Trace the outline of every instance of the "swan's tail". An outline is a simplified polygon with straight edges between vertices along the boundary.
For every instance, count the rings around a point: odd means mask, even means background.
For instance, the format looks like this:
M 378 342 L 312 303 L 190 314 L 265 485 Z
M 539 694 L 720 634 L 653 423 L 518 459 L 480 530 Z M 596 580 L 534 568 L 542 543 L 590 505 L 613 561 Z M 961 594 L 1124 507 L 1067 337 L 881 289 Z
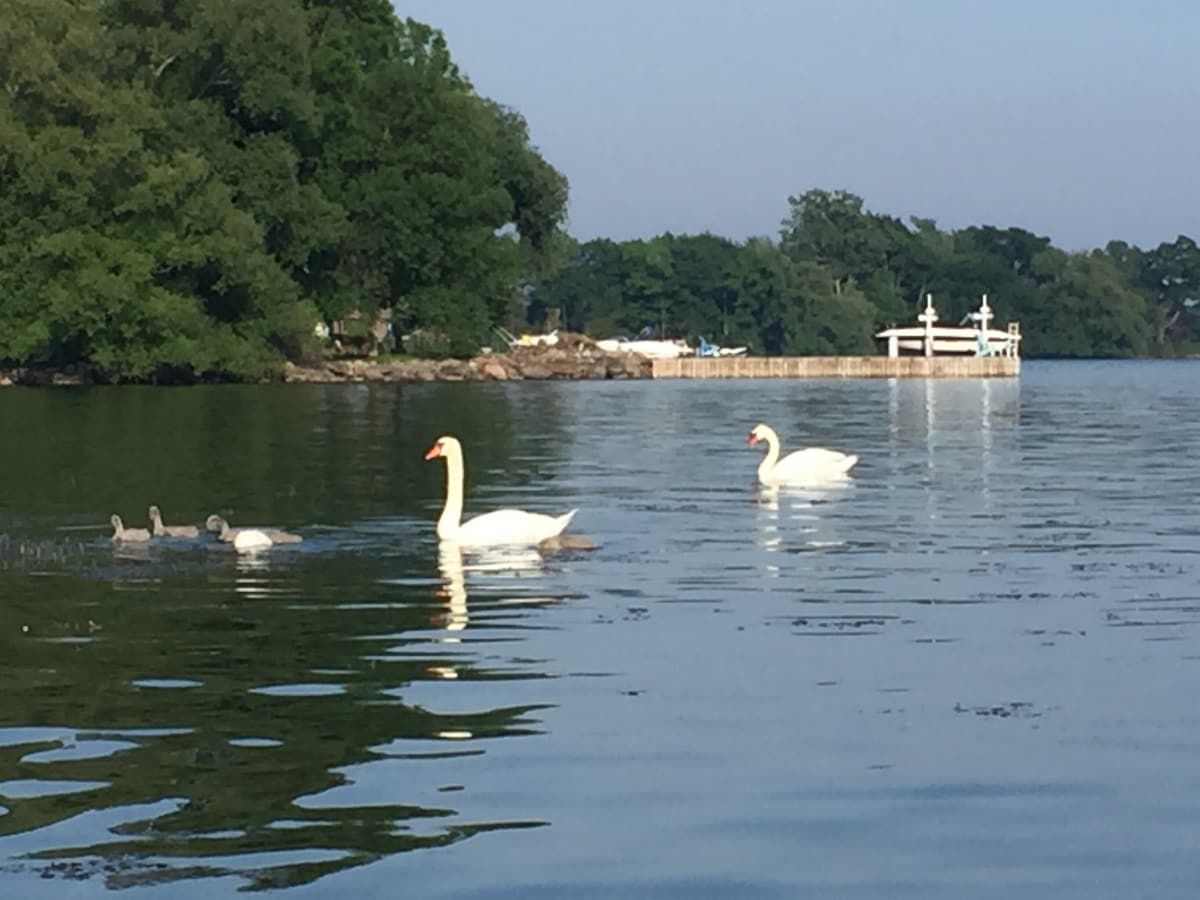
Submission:
M 842 473 L 846 473 L 858 462 L 858 455 L 848 455 L 842 462 L 840 469 Z
M 555 535 L 560 534 L 566 529 L 574 516 L 577 512 L 579 508 L 575 508 L 560 516 L 555 518 L 556 527 Z

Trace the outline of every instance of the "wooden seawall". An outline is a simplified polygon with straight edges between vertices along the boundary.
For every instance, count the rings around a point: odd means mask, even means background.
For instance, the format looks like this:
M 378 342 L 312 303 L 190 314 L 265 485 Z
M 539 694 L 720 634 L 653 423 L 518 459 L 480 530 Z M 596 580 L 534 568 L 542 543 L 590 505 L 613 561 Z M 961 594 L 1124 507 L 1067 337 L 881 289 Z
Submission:
M 652 378 L 726 379 L 731 378 L 984 378 L 1017 377 L 1020 369 L 1020 357 L 906 356 L 896 357 L 874 356 L 870 357 L 746 357 L 653 359 L 652 364 Z

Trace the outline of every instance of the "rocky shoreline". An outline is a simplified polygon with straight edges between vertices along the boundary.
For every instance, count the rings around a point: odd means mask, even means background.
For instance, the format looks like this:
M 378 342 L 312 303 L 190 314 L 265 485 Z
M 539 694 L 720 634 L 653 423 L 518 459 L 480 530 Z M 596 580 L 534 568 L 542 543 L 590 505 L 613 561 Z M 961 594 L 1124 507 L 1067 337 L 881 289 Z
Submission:
M 331 359 L 315 365 L 303 366 L 288 362 L 282 368 L 281 381 L 288 383 L 322 383 L 479 381 L 644 379 L 651 377 L 652 364 L 648 358 L 637 354 L 605 352 L 592 340 L 582 335 L 564 334 L 555 346 L 520 346 L 504 352 L 483 354 L 472 358 L 420 359 L 367 359 L 351 358 Z M 85 364 L 57 370 L 22 369 L 0 372 L 0 386 L 79 386 L 108 383 Z M 196 383 L 185 379 L 154 380 L 158 384 Z
M 289 363 L 284 367 L 283 380 L 290 383 L 477 381 L 642 379 L 651 377 L 651 360 L 638 354 L 606 352 L 585 336 L 568 334 L 560 336 L 559 343 L 553 346 L 520 346 L 501 353 L 490 353 L 466 359 L 409 359 L 385 361 L 353 359 L 330 360 L 318 366 L 304 367 Z

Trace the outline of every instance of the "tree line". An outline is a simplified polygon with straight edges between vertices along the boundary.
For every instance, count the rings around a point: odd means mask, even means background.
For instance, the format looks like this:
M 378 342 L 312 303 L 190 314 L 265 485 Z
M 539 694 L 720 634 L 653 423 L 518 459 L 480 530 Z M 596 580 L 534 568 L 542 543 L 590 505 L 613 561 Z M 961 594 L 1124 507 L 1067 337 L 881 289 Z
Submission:
M 914 217 L 908 221 L 866 210 L 862 198 L 844 191 L 813 190 L 791 198 L 777 240 L 764 237 L 737 242 L 715 235 L 662 235 L 649 240 L 618 242 L 601 239 L 571 246 L 566 263 L 536 284 L 529 309 L 531 320 L 596 333 L 651 331 L 666 335 L 698 336 L 768 354 L 870 354 L 878 351 L 873 334 L 891 324 L 913 324 L 926 292 L 933 294 L 941 323 L 958 322 L 988 294 L 999 323 L 1021 321 L 1024 355 L 1044 357 L 1119 357 L 1168 356 L 1200 352 L 1200 248 L 1187 236 L 1145 251 L 1116 240 L 1094 251 L 1071 253 L 1054 247 L 1048 239 L 1023 229 L 974 226 L 955 231 L 941 231 L 933 220 Z
M 384 0 L 0 0 L 0 367 L 61 367 L 84 362 L 109 379 L 264 377 L 286 360 L 307 361 L 322 353 L 314 326 L 355 316 L 368 323 L 386 310 L 403 352 L 461 356 L 495 341 L 494 328 L 564 327 L 601 337 L 641 331 L 739 344 L 767 354 L 873 354 L 875 330 L 911 320 L 924 294 L 932 291 L 943 321 L 956 320 L 988 293 L 1001 321 L 1021 320 L 1026 355 L 1081 357 L 1172 355 L 1197 352 L 1200 251 L 1188 236 L 1146 250 L 1117 241 L 1093 252 L 1069 253 L 1024 229 L 983 226 L 943 232 L 931 219 L 900 219 L 871 211 L 851 192 L 815 190 L 790 198 L 778 236 L 736 241 L 710 234 L 578 242 L 564 230 L 568 182 L 534 147 L 521 114 L 478 94 L 456 65 L 440 31 L 399 15 Z
M 430 334 L 429 352 L 469 353 L 489 324 L 511 317 L 518 281 L 536 271 L 565 214 L 567 180 L 534 150 L 521 115 L 478 95 L 454 63 L 442 35 L 423 23 L 400 19 L 385 0 L 0 0 L 0 365 L 59 367 L 83 361 L 116 378 L 217 374 L 253 378 L 315 353 L 314 324 L 388 307 L 398 331 Z

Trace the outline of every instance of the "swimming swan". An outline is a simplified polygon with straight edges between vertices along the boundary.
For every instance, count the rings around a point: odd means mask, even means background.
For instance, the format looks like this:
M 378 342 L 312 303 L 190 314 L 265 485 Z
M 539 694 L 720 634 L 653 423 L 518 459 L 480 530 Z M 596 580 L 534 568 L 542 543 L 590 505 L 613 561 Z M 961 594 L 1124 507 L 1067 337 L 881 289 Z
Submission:
M 557 517 L 515 509 L 499 509 L 462 522 L 464 468 L 462 446 L 458 439 L 447 435 L 438 438 L 425 454 L 426 461 L 440 457 L 446 460 L 446 489 L 445 503 L 437 524 L 437 535 L 442 540 L 452 541 L 464 545 L 535 544 L 561 534 L 566 528 L 577 510 L 573 509 L 563 515 Z
M 780 458 L 780 443 L 777 433 L 766 424 L 758 424 L 749 432 L 748 445 L 752 447 L 760 440 L 767 442 L 768 450 L 757 470 L 759 482 L 765 485 L 794 484 L 809 484 L 843 477 L 858 460 L 858 456 L 824 448 L 806 448 Z

